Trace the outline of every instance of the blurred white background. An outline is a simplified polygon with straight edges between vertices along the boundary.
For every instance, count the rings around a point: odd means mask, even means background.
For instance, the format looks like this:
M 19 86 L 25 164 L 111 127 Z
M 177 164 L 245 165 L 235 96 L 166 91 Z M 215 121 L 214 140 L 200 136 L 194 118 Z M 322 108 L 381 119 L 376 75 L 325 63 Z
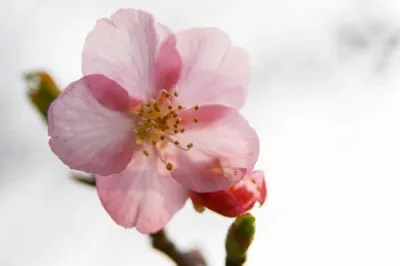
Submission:
M 396 0 L 218 0 L 125 1 L 121 0 L 0 0 L 0 266 L 172 265 L 168 260 L 151 249 L 147 238 L 133 230 L 125 230 L 115 225 L 102 208 L 94 190 L 69 180 L 68 170 L 48 149 L 46 127 L 25 97 L 26 89 L 21 77 L 24 71 L 39 69 L 49 70 L 62 87 L 80 77 L 80 58 L 85 36 L 98 18 L 108 16 L 120 7 L 140 8 L 152 12 L 159 20 L 175 30 L 196 26 L 216 26 L 226 31 L 238 45 L 243 46 L 251 56 L 252 78 L 248 100 L 243 112 L 260 134 L 262 148 L 258 168 L 266 171 L 269 193 L 266 206 L 253 212 L 257 217 L 257 235 L 249 254 L 248 265 L 277 266 L 400 265 L 400 180 L 400 2 Z M 171 222 L 168 228 L 175 241 L 183 248 L 202 247 L 211 266 L 224 265 L 224 236 L 231 221 L 209 212 L 199 216 L 188 204 Z

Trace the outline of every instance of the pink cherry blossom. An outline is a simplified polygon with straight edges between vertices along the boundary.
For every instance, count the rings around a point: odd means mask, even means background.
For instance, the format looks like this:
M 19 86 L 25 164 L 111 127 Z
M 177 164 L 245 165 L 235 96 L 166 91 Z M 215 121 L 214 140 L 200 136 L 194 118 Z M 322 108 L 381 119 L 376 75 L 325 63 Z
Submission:
M 200 193 L 192 192 L 191 197 L 194 204 L 197 209 L 207 208 L 227 217 L 236 217 L 245 213 L 252 209 L 256 202 L 259 202 L 261 207 L 264 203 L 267 196 L 267 192 L 264 175 L 261 171 L 253 171 L 246 175 L 241 181 L 225 190 L 205 193 Z
M 140 232 L 149 233 L 160 230 L 184 204 L 188 197 L 188 191 L 207 192 L 222 190 L 240 181 L 248 170 L 252 169 L 258 157 L 259 145 L 257 134 L 237 111 L 244 103 L 249 79 L 249 66 L 247 56 L 240 48 L 234 47 L 228 37 L 216 28 L 194 28 L 174 35 L 164 26 L 155 21 L 152 15 L 145 12 L 131 9 L 121 9 L 112 15 L 110 19 L 100 19 L 87 37 L 83 53 L 83 78 L 70 84 L 49 108 L 49 126 L 50 146 L 63 162 L 73 169 L 95 173 L 97 192 L 104 207 L 116 223 L 125 227 L 136 227 Z

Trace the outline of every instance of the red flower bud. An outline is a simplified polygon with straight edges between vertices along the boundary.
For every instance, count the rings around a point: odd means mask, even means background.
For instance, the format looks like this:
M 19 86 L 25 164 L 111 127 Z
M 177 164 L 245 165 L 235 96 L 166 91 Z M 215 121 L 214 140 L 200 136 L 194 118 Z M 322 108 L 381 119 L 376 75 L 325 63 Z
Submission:
M 254 204 L 258 201 L 261 207 L 266 199 L 267 194 L 266 185 L 263 172 L 259 171 L 253 171 L 248 174 L 238 183 L 225 190 L 216 192 L 202 193 L 191 192 L 191 197 L 194 205 L 198 207 L 203 206 L 220 214 L 229 217 L 235 217 L 245 213 L 253 208 Z

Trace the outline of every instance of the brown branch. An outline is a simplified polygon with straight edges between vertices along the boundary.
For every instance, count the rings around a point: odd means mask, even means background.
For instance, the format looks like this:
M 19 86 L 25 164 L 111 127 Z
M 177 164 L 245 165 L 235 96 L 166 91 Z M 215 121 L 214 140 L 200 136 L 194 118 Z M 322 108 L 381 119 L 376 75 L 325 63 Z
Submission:
M 194 250 L 187 252 L 182 252 L 178 250 L 174 243 L 170 241 L 165 231 L 162 230 L 158 232 L 150 235 L 151 240 L 153 248 L 163 253 L 176 263 L 177 266 L 208 266 L 202 254 L 199 250 Z

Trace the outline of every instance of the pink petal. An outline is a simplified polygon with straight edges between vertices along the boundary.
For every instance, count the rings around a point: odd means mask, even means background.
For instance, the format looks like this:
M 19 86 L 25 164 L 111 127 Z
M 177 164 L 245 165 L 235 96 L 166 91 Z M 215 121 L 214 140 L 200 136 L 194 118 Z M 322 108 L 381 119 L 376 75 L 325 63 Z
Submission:
M 104 207 L 115 222 L 120 225 L 126 227 L 136 227 L 139 232 L 146 233 L 152 233 L 160 230 L 184 204 L 188 196 L 188 191 L 176 182 L 171 176 L 164 172 L 158 171 L 157 162 L 153 154 L 147 157 L 142 153 L 138 152 L 133 156 L 132 160 L 126 169 L 121 173 L 108 176 L 96 176 L 96 182 L 97 192 Z
M 100 75 L 91 75 L 83 78 L 69 85 L 65 91 L 54 101 L 49 109 L 48 115 L 49 125 L 50 146 L 54 153 L 58 155 L 61 160 L 70 167 L 77 170 L 102 174 L 106 175 L 122 171 L 126 166 L 130 160 L 135 143 L 133 131 L 133 121 L 123 113 L 114 111 L 116 109 L 124 109 L 129 98 L 125 98 L 124 90 L 114 82 Z
M 176 147 L 170 148 L 166 155 L 166 159 L 173 162 L 174 169 L 172 174 L 175 179 L 184 186 L 191 190 L 198 192 L 210 192 L 224 189 L 236 183 L 242 179 L 245 173 L 252 169 L 258 157 L 259 149 L 259 142 L 258 137 L 254 129 L 250 127 L 247 121 L 234 109 L 220 105 L 212 105 L 208 106 L 203 106 L 198 110 L 189 111 L 184 113 L 182 117 L 186 132 L 179 137 L 180 145 L 185 147 L 189 143 L 193 143 L 193 147 L 187 151 Z M 193 123 L 194 119 L 198 119 L 199 123 Z
M 156 22 L 151 14 L 142 11 L 131 9 L 120 9 L 110 17 L 111 19 L 102 19 L 98 20 L 96 26 L 89 34 L 86 41 L 83 53 L 83 73 L 87 75 L 95 73 L 103 74 L 119 83 L 132 97 L 140 99 L 146 99 L 155 95 L 157 91 L 156 85 L 155 60 L 157 51 L 163 39 L 169 37 L 167 29 Z
M 176 48 L 176 38 L 172 35 L 166 39 L 162 44 L 157 54 L 156 61 L 156 80 L 157 78 L 156 84 L 157 88 L 169 90 L 176 84 L 179 78 L 182 63 L 181 58 Z
M 212 28 L 196 28 L 176 34 L 177 47 L 181 54 L 183 63 L 181 73 L 181 77 L 178 82 L 177 87 L 180 93 L 180 100 L 183 105 L 192 106 L 206 104 L 219 104 L 238 109 L 242 107 L 246 97 L 249 80 L 249 64 L 247 55 L 243 50 L 237 47 L 233 47 L 228 36 L 218 29 Z
M 259 203 L 261 207 L 264 203 L 266 199 L 267 195 L 267 190 L 264 175 L 265 174 L 261 171 L 255 171 L 248 175 L 248 181 L 246 182 L 246 186 L 249 191 L 252 191 L 255 196 L 255 198 Z M 250 184 L 253 183 L 254 185 Z M 249 181 L 250 179 L 251 183 Z
M 86 86 L 90 91 L 99 103 L 104 106 L 111 110 L 125 112 L 123 111 L 128 111 L 130 107 L 134 102 L 139 103 L 136 99 L 130 99 L 130 98 L 126 90 L 123 89 L 119 84 L 112 80 L 102 75 L 98 74 L 94 74 L 83 77 Z

